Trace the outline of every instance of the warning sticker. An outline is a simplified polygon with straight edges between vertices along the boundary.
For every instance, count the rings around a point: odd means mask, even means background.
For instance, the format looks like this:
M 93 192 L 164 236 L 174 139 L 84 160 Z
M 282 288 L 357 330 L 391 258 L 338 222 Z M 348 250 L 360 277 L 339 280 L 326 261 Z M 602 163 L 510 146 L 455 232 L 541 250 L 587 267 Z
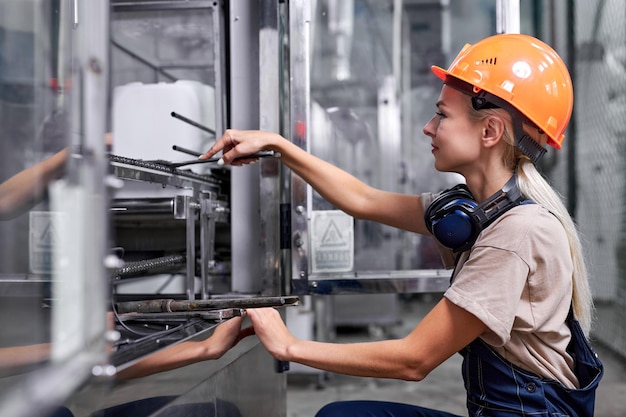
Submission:
M 352 217 L 341 211 L 337 210 L 332 210 L 328 211 L 314 211 L 312 216 L 311 225 L 311 244 L 312 272 L 347 272 L 353 270 L 354 262 L 354 245 L 353 241 L 354 233 L 354 221 Z
M 58 243 L 59 233 L 58 227 L 60 213 L 43 211 L 30 211 L 29 244 L 29 261 L 31 273 L 50 273 L 52 270 L 52 257 L 54 245 Z

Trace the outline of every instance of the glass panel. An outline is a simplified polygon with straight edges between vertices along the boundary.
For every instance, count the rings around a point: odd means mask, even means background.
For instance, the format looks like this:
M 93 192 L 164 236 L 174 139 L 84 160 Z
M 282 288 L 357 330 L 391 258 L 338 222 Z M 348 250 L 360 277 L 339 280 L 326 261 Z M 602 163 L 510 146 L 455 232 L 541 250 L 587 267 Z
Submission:
M 104 177 L 106 171 L 104 122 L 105 118 L 105 77 L 106 55 L 101 40 L 106 33 L 107 8 L 104 1 L 89 2 L 81 16 L 73 0 L 0 0 L 0 326 L 0 409 L 8 415 L 45 415 L 48 407 L 58 405 L 91 374 L 92 365 L 105 361 L 105 306 L 104 263 L 106 235 Z M 94 16 L 93 20 L 79 26 L 79 17 Z M 89 71 L 83 72 L 85 56 L 89 57 Z M 92 104 L 82 108 L 83 101 Z
M 56 228 L 57 220 L 64 214 L 52 211 L 48 194 L 49 186 L 63 177 L 69 139 L 68 117 L 70 101 L 68 91 L 70 76 L 68 51 L 62 48 L 70 37 L 71 26 L 61 11 L 59 1 L 42 2 L 17 0 L 9 1 L 0 1 L 0 135 L 0 181 L 0 289 L 0 324 L 2 328 L 0 347 L 24 346 L 49 342 L 51 337 L 51 315 L 53 300 L 51 281 L 53 249 L 63 231 Z M 22 363 L 37 362 L 47 356 L 49 345 L 39 350 L 15 352 L 10 361 L 1 360 L 3 367 L 13 367 Z
M 370 185 L 392 191 L 414 193 L 445 185 L 447 178 L 433 173 L 428 141 L 421 138 L 421 122 L 430 117 L 438 92 L 420 72 L 413 76 L 412 85 L 403 90 L 402 83 L 411 82 L 409 72 L 398 79 L 394 61 L 394 2 L 361 0 L 347 1 L 319 1 L 314 16 L 314 34 L 312 38 L 311 99 L 312 103 L 311 120 L 311 152 L 345 169 Z M 440 268 L 438 257 L 425 256 L 429 251 L 427 241 L 414 234 L 410 234 L 372 222 L 356 220 L 354 226 L 354 270 L 379 270 Z M 405 23 L 402 40 L 408 54 L 412 52 L 424 54 L 418 57 L 411 56 L 406 64 L 419 63 L 436 57 L 440 62 L 444 52 L 442 34 L 444 10 L 436 1 L 426 5 L 406 7 Z M 314 192 L 313 210 L 328 210 L 333 208 Z M 408 21 L 411 16 L 421 19 L 415 22 Z
M 624 23 L 626 19 L 626 3 L 617 0 L 576 2 L 573 22 L 575 38 L 571 41 L 576 45 L 575 64 L 574 104 L 575 132 L 567 134 L 564 149 L 573 150 L 570 172 L 575 172 L 575 178 L 569 178 L 571 206 L 582 235 L 591 285 L 597 310 L 593 328 L 594 336 L 622 357 L 626 357 L 626 266 L 626 166 L 624 159 L 626 144 L 626 31 Z
M 311 75 L 311 153 L 345 169 L 370 185 L 392 191 L 412 194 L 440 191 L 463 180 L 457 175 L 438 172 L 434 169 L 429 140 L 421 131 L 433 114 L 442 83 L 430 71 L 430 65 L 447 66 L 465 43 L 471 43 L 495 33 L 495 1 L 487 0 L 468 2 L 460 0 L 442 1 L 438 0 L 402 2 L 402 10 L 393 10 L 399 2 L 372 0 L 321 0 L 313 13 Z M 437 269 L 442 265 L 432 239 L 362 220 L 354 220 L 354 269 L 363 271 Z M 314 192 L 313 210 L 331 210 L 330 205 Z M 528 17 L 523 17 L 522 27 L 529 28 Z M 526 7 L 523 16 L 531 15 Z
M 112 82 L 113 86 L 134 82 L 152 83 L 157 82 L 171 82 L 177 80 L 194 80 L 213 86 L 215 85 L 214 69 L 214 51 L 215 41 L 213 23 L 213 12 L 212 8 L 181 10 L 168 10 L 165 6 L 160 10 L 137 10 L 121 7 L 113 8 L 111 37 L 112 47 L 113 78 Z

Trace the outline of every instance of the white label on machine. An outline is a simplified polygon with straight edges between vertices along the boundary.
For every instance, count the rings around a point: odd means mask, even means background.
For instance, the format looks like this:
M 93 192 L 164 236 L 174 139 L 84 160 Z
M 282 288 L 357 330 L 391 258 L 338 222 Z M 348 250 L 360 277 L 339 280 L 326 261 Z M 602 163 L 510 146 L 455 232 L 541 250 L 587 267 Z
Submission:
M 59 229 L 58 231 L 60 213 L 56 212 L 40 211 L 30 211 L 29 242 L 29 263 L 31 272 L 36 273 L 52 273 L 52 257 L 54 245 L 58 243 L 59 235 Z
M 311 222 L 311 247 L 312 269 L 312 273 L 331 272 L 347 272 L 353 270 L 354 262 L 354 221 L 352 217 L 341 211 L 337 210 L 331 210 L 327 211 L 313 211 Z

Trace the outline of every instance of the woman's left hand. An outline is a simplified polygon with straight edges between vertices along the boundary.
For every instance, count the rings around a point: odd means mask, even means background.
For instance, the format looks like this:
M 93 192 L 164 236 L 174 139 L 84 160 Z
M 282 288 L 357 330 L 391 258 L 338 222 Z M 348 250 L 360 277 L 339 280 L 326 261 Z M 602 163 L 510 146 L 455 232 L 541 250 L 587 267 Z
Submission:
M 244 317 L 233 317 L 218 325 L 214 331 L 210 338 L 206 339 L 204 343 L 208 344 L 211 348 L 213 354 L 215 360 L 225 354 L 230 349 L 236 345 L 239 341 L 248 336 L 254 334 L 254 329 L 251 327 L 241 329 L 241 327 Z

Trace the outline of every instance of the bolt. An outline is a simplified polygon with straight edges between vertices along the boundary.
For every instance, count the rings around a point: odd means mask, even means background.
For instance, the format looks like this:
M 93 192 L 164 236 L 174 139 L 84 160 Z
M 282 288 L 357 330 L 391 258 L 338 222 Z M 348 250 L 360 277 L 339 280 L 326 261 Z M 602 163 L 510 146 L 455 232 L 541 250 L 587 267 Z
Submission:
M 92 57 L 92 58 L 89 59 L 89 66 L 90 70 L 96 74 L 101 74 L 102 72 L 102 68 L 97 58 Z

